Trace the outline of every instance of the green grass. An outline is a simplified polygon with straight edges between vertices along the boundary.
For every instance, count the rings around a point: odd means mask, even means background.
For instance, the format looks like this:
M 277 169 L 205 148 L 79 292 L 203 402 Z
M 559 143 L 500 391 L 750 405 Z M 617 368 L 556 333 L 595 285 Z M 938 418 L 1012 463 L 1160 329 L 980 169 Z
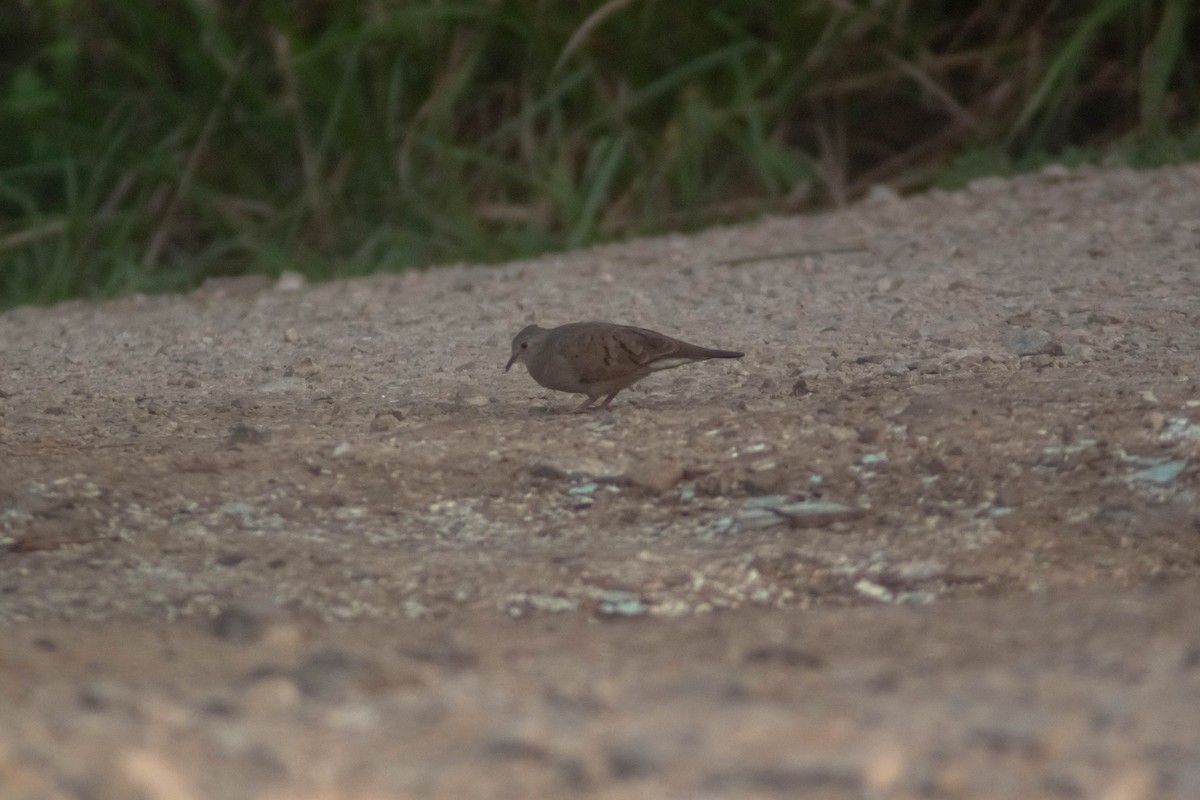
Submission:
M 44 0 L 0 9 L 0 308 L 69 298 L 185 289 L 213 275 L 296 270 L 320 279 L 455 261 L 493 262 L 615 238 L 847 202 L 881 181 L 905 191 L 1027 169 L 1057 159 L 1156 164 L 1197 157 L 1200 97 L 1200 5 L 1192 0 L 909 2 L 818 2 L 614 0 L 598 5 L 509 0 L 373 4 L 337 0 L 239 4 L 193 0 L 130 0 L 120 3 Z

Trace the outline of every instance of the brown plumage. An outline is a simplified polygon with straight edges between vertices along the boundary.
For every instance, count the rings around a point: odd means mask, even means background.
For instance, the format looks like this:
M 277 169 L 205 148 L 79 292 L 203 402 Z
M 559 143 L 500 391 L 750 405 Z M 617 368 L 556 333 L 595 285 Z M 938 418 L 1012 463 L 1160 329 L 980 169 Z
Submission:
M 586 395 L 586 399 L 576 410 L 585 410 L 603 396 L 599 409 L 607 407 L 617 393 L 654 372 L 698 361 L 716 358 L 741 358 L 744 353 L 707 348 L 681 341 L 651 330 L 603 322 L 578 322 L 547 329 L 530 324 L 513 338 L 511 356 L 505 370 L 522 361 L 536 382 L 549 389 Z

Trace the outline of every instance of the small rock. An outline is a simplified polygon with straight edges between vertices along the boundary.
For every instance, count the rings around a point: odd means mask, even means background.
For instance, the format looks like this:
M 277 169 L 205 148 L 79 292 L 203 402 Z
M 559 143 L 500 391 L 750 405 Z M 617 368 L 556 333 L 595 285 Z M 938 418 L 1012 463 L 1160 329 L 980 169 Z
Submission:
M 304 661 L 295 671 L 294 678 L 297 686 L 303 695 L 310 697 L 336 697 L 344 695 L 352 686 L 352 661 L 346 654 L 337 650 L 326 650 L 314 654 Z
M 572 599 L 552 595 L 532 594 L 524 598 L 525 603 L 532 609 L 547 613 L 563 613 L 577 610 L 578 602 Z
M 234 644 L 253 644 L 261 639 L 267 615 L 262 610 L 235 604 L 225 608 L 213 619 L 211 631 L 215 637 Z
M 752 471 L 742 482 L 747 493 L 757 496 L 773 495 L 784 489 L 788 481 L 787 475 L 777 468 Z
M 1044 330 L 1033 328 L 1016 328 L 1008 332 L 1004 339 L 1004 346 L 1011 352 L 1020 357 L 1039 355 L 1063 355 L 1062 345 L 1054 341 L 1052 336 Z
M 317 364 L 313 358 L 306 356 L 296 363 L 287 367 L 284 373 L 286 377 L 299 377 L 306 380 L 310 380 L 318 376 L 321 371 L 321 367 Z
M 451 397 L 452 402 L 460 406 L 479 407 L 486 406 L 489 401 L 488 397 L 476 387 L 469 384 L 460 384 L 454 390 Z
M 1151 411 L 1146 414 L 1143 419 L 1143 423 L 1151 432 L 1156 433 L 1160 432 L 1164 427 L 1166 423 L 1166 417 L 1162 412 L 1156 411 Z
M 894 598 L 892 592 L 885 587 L 866 579 L 861 579 L 854 584 L 855 591 L 864 596 L 882 602 L 891 602 Z
M 1087 344 L 1076 343 L 1064 346 L 1064 355 L 1076 361 L 1083 362 L 1089 361 L 1093 359 L 1095 355 L 1095 348 Z
M 288 327 L 284 332 L 284 341 L 288 343 L 297 343 L 301 341 L 302 337 L 296 328 Z
M 1166 442 L 1193 441 L 1200 442 L 1200 422 L 1194 423 L 1185 417 L 1170 417 L 1165 424 L 1165 428 L 1159 435 L 1159 440 Z
M 794 528 L 824 527 L 838 521 L 856 519 L 863 512 L 835 502 L 794 498 L 788 495 L 767 495 L 746 500 L 727 526 L 722 526 L 727 530 L 731 528 L 736 531 L 758 529 L 780 525 L 787 525 Z M 725 531 L 713 529 L 712 533 L 717 534 Z
M 202 283 L 199 291 L 219 296 L 237 295 L 242 296 L 270 288 L 271 280 L 268 276 L 260 274 L 251 274 L 238 276 L 216 276 L 206 278 Z
M 794 396 L 804 396 L 810 394 L 811 391 L 805 378 L 798 378 L 793 384 L 791 388 L 791 394 Z
M 1039 170 L 1038 174 L 1040 178 L 1048 182 L 1058 182 L 1066 180 L 1071 177 L 1071 171 L 1067 166 L 1060 164 L 1048 164 Z
M 1106 325 L 1117 325 L 1123 322 L 1124 318 L 1117 315 L 1105 312 L 1089 312 L 1086 319 L 1087 323 L 1091 324 Z
M 868 205 L 903 205 L 903 199 L 899 193 L 891 187 L 885 184 L 875 184 L 871 185 L 863 202 Z
M 623 473 L 615 466 L 593 457 L 586 456 L 573 459 L 567 462 L 538 462 L 530 467 L 530 472 L 536 477 L 553 480 L 602 481 L 608 483 L 617 482 L 623 479 Z
M 1157 771 L 1148 765 L 1135 764 L 1124 768 L 1107 787 L 1096 796 L 1104 800 L 1147 800 L 1158 797 L 1163 789 L 1160 785 Z
M 407 598 L 402 605 L 405 616 L 409 619 L 425 619 L 431 616 L 430 609 L 424 604 L 414 598 Z
M 1187 461 L 1180 460 L 1176 461 L 1164 461 L 1134 472 L 1130 477 L 1134 480 L 1164 486 L 1173 482 L 1183 471 L 1187 464 Z
M 932 357 L 915 360 L 910 366 L 921 374 L 930 375 L 935 375 L 943 372 L 943 364 L 939 359 Z
M 648 459 L 638 463 L 628 470 L 625 476 L 629 483 L 634 486 L 654 492 L 663 492 L 669 490 L 681 481 L 683 477 L 683 467 L 679 462 L 667 459 Z
M 868 425 L 859 429 L 858 434 L 858 442 L 865 444 L 873 444 L 877 443 L 882 439 L 884 431 L 883 427 L 879 425 Z
M 378 412 L 370 424 L 369 429 L 373 432 L 388 432 L 396 430 L 402 417 L 401 412 L 391 411 Z
M 102 711 L 122 705 L 128 701 L 129 694 L 123 685 L 109 678 L 99 677 L 87 681 L 79 690 L 78 699 L 81 706 L 88 711 Z
M 227 447 L 235 447 L 241 445 L 262 445 L 270 439 L 270 432 L 245 423 L 239 423 L 232 428 L 230 433 L 226 440 Z
M 246 708 L 252 714 L 261 713 L 276 714 L 295 706 L 300 698 L 300 692 L 296 682 L 281 675 L 267 675 L 252 682 L 243 692 L 243 701 Z
M 795 668 L 820 669 L 826 666 L 826 659 L 818 652 L 789 644 L 777 642 L 768 642 L 748 648 L 742 655 L 743 662 L 751 664 L 764 664 L 773 663 Z
M 292 292 L 297 291 L 304 287 L 306 280 L 302 274 L 294 271 L 286 271 L 281 273 L 274 286 L 275 290 L 281 292 Z
M 966 188 L 968 193 L 975 195 L 991 195 L 1006 191 L 1008 190 L 1011 184 L 1008 179 L 1001 177 L 993 177 L 989 176 L 975 179 L 969 182 Z
M 547 480 L 567 480 L 571 477 L 566 471 L 553 464 L 544 462 L 540 462 L 528 468 L 530 475 L 535 478 Z
M 639 598 L 631 592 L 616 590 L 608 590 L 601 595 L 597 608 L 597 614 L 602 616 L 615 617 L 629 617 L 645 615 L 649 612 L 649 607 Z
M 102 798 L 138 798 L 144 800 L 190 800 L 198 796 L 191 782 L 182 772 L 179 765 L 169 759 L 145 749 L 135 747 L 122 753 L 111 762 L 110 771 L 102 774 L 98 781 L 98 787 L 89 787 L 89 795 Z
M 886 569 L 881 577 L 890 585 L 909 585 L 934 580 L 944 576 L 947 567 L 941 562 L 934 560 L 914 560 L 893 565 Z
M 606 753 L 606 759 L 609 774 L 619 780 L 626 780 L 644 778 L 654 774 L 660 769 L 658 762 L 650 753 L 649 743 L 645 742 L 619 744 L 609 747 Z
M 1022 362 L 1022 368 L 1032 368 L 1040 370 L 1048 367 L 1053 364 L 1053 356 L 1046 354 L 1039 354 L 1027 357 Z

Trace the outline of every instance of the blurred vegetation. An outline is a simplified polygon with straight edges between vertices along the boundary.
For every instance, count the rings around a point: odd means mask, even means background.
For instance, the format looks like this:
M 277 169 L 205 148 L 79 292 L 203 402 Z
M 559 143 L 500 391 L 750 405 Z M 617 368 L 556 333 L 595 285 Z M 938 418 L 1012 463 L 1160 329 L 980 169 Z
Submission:
M 788 4 L 770 0 L 554 2 L 547 0 L 120 0 L 11 0 L 0 7 L 0 307 L 72 297 L 189 287 L 209 276 L 294 269 L 316 279 L 456 260 L 495 261 L 617 237 L 849 201 L 881 181 L 903 191 L 1031 167 L 1057 156 L 1086 161 L 1119 156 L 1138 165 L 1200 156 L 1200 9 L 1192 0 L 974 0 L 818 0 Z

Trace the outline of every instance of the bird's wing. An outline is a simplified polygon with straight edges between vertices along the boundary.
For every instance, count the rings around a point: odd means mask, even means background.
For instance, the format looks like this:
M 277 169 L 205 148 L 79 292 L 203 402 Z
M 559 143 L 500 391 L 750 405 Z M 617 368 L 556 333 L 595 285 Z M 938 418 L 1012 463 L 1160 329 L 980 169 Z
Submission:
M 626 326 L 608 325 L 580 330 L 567 345 L 568 357 L 578 365 L 578 378 L 584 384 L 598 384 L 641 376 L 660 368 L 656 364 L 678 352 L 680 342 L 651 330 Z

